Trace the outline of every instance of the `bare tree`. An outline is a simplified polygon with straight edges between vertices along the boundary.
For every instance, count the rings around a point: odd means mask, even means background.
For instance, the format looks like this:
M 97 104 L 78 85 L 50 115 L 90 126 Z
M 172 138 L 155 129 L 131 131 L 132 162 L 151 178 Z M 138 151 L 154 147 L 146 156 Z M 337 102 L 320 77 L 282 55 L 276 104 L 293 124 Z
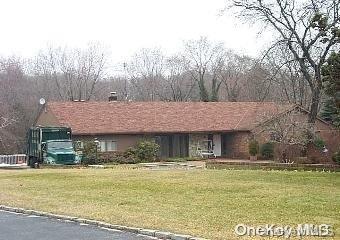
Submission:
M 138 99 L 144 101 L 148 100 L 153 101 L 159 99 L 160 93 L 160 82 L 164 77 L 164 73 L 165 57 L 160 49 L 142 49 L 134 55 L 132 61 L 127 64 L 127 71 L 129 75 L 131 87 L 133 92 L 132 94 Z
M 239 100 L 240 95 L 242 88 L 242 82 L 244 82 L 245 75 L 246 73 L 249 69 L 249 64 L 248 66 L 249 61 L 247 61 L 246 57 L 243 57 L 238 55 L 228 51 L 225 63 L 222 69 L 221 70 L 221 76 L 223 83 L 225 87 L 225 91 L 227 96 L 227 100 L 233 102 L 235 102 Z
M 164 92 L 162 100 L 171 101 L 187 101 L 193 99 L 193 95 L 195 84 L 190 75 L 186 70 L 187 61 L 184 57 L 179 55 L 175 55 L 166 59 L 165 72 L 164 85 Z
M 329 52 L 339 44 L 340 33 L 339 24 L 339 0 L 237 0 L 232 0 L 233 5 L 238 12 L 238 16 L 252 22 L 260 21 L 267 27 L 274 31 L 277 35 L 277 39 L 272 48 L 281 45 L 285 46 L 291 54 L 293 60 L 298 63 L 303 76 L 308 83 L 312 94 L 312 99 L 310 107 L 309 123 L 314 124 L 317 116 L 322 86 L 321 73 L 321 68 L 324 63 Z
M 185 47 L 185 56 L 188 61 L 187 67 L 187 71 L 191 74 L 192 78 L 198 85 L 200 96 L 201 101 L 218 101 L 220 87 L 223 82 L 220 73 L 224 65 L 225 57 L 226 57 L 225 50 L 222 43 L 215 43 L 209 42 L 206 37 L 201 37 L 199 40 L 186 42 Z M 211 90 L 209 92 L 209 86 Z
M 278 147 L 280 160 L 284 162 L 289 162 L 292 160 L 290 154 L 291 146 L 297 146 L 301 152 L 305 151 L 310 140 L 309 135 L 310 130 L 311 130 L 307 119 L 302 117 L 301 113 L 297 110 L 292 110 L 278 116 L 266 113 L 264 113 L 257 119 L 259 123 L 266 122 L 260 126 L 256 131 L 255 135 L 259 135 L 264 133 L 269 134 L 270 141 L 276 143 Z M 313 136 L 315 136 L 315 129 L 313 132 Z
M 249 101 L 253 101 L 260 102 L 273 100 L 271 92 L 273 84 L 273 80 L 272 76 L 268 70 L 266 65 L 257 60 L 254 60 L 250 68 L 246 73 L 246 79 L 243 88 L 243 90 L 246 96 L 243 97 L 244 100 Z
M 35 110 L 33 106 L 35 98 L 35 91 L 26 75 L 24 67 L 25 63 L 22 59 L 16 57 L 0 58 L 0 143 L 0 152 L 11 153 L 17 152 L 23 149 L 25 141 L 24 140 L 27 128 L 29 127 L 33 120 L 33 114 Z
M 37 78 L 44 79 L 41 81 L 47 81 L 42 85 L 45 85 L 53 83 L 60 99 L 67 100 L 90 100 L 93 96 L 96 85 L 104 76 L 107 65 L 107 52 L 103 47 L 97 44 L 89 44 L 86 49 L 70 49 L 66 47 L 64 48 L 48 48 L 47 51 L 42 51 L 37 58 L 35 63 L 35 74 Z
M 297 61 L 292 61 L 289 53 L 282 48 L 278 48 L 266 56 L 266 60 L 268 69 L 273 77 L 273 90 L 278 97 L 278 100 L 300 105 L 307 109 L 310 105 L 311 99 L 311 94 L 310 89 L 306 80 L 301 73 L 299 65 Z
M 7 117 L 1 116 L 0 119 L 0 129 L 6 128 L 7 127 L 15 123 L 16 121 L 17 123 L 17 118 L 13 117 Z
M 0 119 L 0 154 L 3 153 L 7 153 L 19 151 L 18 150 L 15 145 L 18 145 L 15 143 L 18 139 L 18 137 L 14 137 L 14 134 L 10 134 L 10 131 L 6 131 L 8 128 L 10 126 L 17 122 L 18 119 L 17 118 L 12 116 L 8 117 L 8 114 L 3 114 L 6 116 L 1 116 Z M 12 139 L 13 137 L 14 139 L 9 140 L 10 136 L 9 138 L 8 135 L 12 135 Z M 14 141 L 14 142 L 11 142 L 11 140 Z

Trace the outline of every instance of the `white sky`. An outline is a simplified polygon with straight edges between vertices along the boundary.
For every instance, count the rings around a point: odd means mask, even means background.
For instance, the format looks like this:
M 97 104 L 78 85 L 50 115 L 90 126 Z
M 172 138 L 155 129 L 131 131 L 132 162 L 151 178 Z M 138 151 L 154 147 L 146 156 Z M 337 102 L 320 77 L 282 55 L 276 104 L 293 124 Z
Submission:
M 238 52 L 255 56 L 261 49 L 265 41 L 257 36 L 257 30 L 241 24 L 237 24 L 237 20 L 230 16 L 219 16 L 219 12 L 225 5 L 225 0 L 96 0 L 0 0 L 1 6 L 0 20 L 1 24 L 0 55 L 17 55 L 25 57 L 33 56 L 41 49 L 51 45 L 60 46 L 83 47 L 89 42 L 100 42 L 107 46 L 111 52 L 112 62 L 125 62 L 137 50 L 144 47 L 159 47 L 169 54 L 181 50 L 183 40 L 196 39 L 202 36 L 207 36 L 209 40 L 225 42 L 225 46 Z

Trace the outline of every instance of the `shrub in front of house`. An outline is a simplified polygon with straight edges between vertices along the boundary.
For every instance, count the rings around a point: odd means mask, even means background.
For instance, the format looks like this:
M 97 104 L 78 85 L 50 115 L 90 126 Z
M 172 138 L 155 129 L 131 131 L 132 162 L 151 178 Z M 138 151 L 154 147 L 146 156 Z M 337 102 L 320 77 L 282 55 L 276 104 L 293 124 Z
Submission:
M 82 159 L 81 163 L 84 165 L 101 164 L 118 163 L 121 161 L 123 162 L 122 158 L 124 158 L 124 153 L 120 152 L 113 151 L 111 152 L 101 152 L 99 148 L 95 142 L 93 141 L 83 142 L 82 155 Z
M 270 142 L 269 142 L 262 144 L 260 148 L 260 153 L 264 160 L 265 159 L 272 159 L 274 156 L 274 143 Z
M 143 140 L 138 142 L 136 146 L 129 148 L 125 153 L 125 158 L 131 159 L 135 159 L 134 160 L 135 163 L 144 162 L 153 162 L 157 159 L 159 151 L 159 146 L 155 141 L 149 140 Z
M 136 146 L 128 148 L 125 152 L 120 152 L 116 151 L 112 152 L 100 152 L 98 148 L 96 153 L 96 144 L 93 142 L 84 142 L 82 164 L 86 165 L 97 164 L 111 164 L 109 163 L 130 164 L 144 162 L 152 162 L 156 160 L 158 156 L 159 149 L 159 145 L 154 142 L 155 141 L 149 140 L 142 140 L 136 144 Z
M 325 145 L 325 141 L 321 138 L 317 136 L 313 141 L 314 146 L 318 149 L 321 150 L 323 149 Z
M 82 159 L 81 163 L 85 165 L 87 165 L 96 164 L 97 162 L 98 151 L 96 143 L 92 141 L 88 141 L 83 143 L 82 155 Z
M 136 148 L 134 147 L 129 147 L 124 153 L 124 160 L 120 161 L 119 163 L 138 163 L 140 162 L 138 158 L 136 156 L 137 152 L 136 154 Z M 126 162 L 125 162 L 125 158 L 128 161 Z
M 340 164 L 340 150 L 336 152 L 335 152 L 332 157 L 332 160 L 337 163 Z
M 98 153 L 98 157 L 97 162 L 99 164 L 109 164 L 126 163 L 131 163 L 127 160 L 129 159 L 125 159 L 125 152 L 113 151 L 109 151 L 111 152 L 104 152 Z
M 248 147 L 249 149 L 249 154 L 252 156 L 256 156 L 258 154 L 259 150 L 259 144 L 257 140 L 251 140 L 249 143 Z

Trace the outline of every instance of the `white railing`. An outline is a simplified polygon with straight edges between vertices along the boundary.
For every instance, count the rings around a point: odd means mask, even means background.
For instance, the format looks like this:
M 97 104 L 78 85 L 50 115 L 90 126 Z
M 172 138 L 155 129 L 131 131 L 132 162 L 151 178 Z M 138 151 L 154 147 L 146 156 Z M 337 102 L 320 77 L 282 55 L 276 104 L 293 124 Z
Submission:
M 19 164 L 26 164 L 27 162 L 27 156 L 24 154 L 16 154 L 14 155 L 0 155 L 0 164 L 12 165 Z

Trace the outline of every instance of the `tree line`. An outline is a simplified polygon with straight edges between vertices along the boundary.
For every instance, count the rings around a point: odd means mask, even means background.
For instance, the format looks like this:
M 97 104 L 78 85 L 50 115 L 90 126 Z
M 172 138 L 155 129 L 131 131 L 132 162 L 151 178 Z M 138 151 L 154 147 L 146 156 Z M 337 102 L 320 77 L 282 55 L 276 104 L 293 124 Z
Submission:
M 0 57 L 0 153 L 23 151 L 25 144 L 25 135 L 28 128 L 34 121 L 39 109 L 38 100 L 43 97 L 48 101 L 102 100 L 106 101 L 110 91 L 116 91 L 122 101 L 250 101 L 271 101 L 298 104 L 309 110 L 309 124 L 313 124 L 324 102 L 328 106 L 325 118 L 335 122 L 338 109 L 334 95 L 338 94 L 338 90 L 334 91 L 330 87 L 330 79 L 338 87 L 339 77 L 332 69 L 339 53 L 340 34 L 339 25 L 339 2 L 334 0 L 303 0 L 236 0 L 230 1 L 225 11 L 232 12 L 241 20 L 252 23 L 256 22 L 274 33 L 275 41 L 258 58 L 239 54 L 228 48 L 221 42 L 210 41 L 207 37 L 185 41 L 176 54 L 168 56 L 159 48 L 140 49 L 129 59 L 118 64 L 111 65 L 109 51 L 100 44 L 89 44 L 86 48 L 50 47 L 43 49 L 35 56 L 29 59 L 17 57 Z M 119 74 L 113 70 L 119 68 Z M 323 75 L 328 76 L 325 81 Z M 328 60 L 332 53 L 333 58 Z

